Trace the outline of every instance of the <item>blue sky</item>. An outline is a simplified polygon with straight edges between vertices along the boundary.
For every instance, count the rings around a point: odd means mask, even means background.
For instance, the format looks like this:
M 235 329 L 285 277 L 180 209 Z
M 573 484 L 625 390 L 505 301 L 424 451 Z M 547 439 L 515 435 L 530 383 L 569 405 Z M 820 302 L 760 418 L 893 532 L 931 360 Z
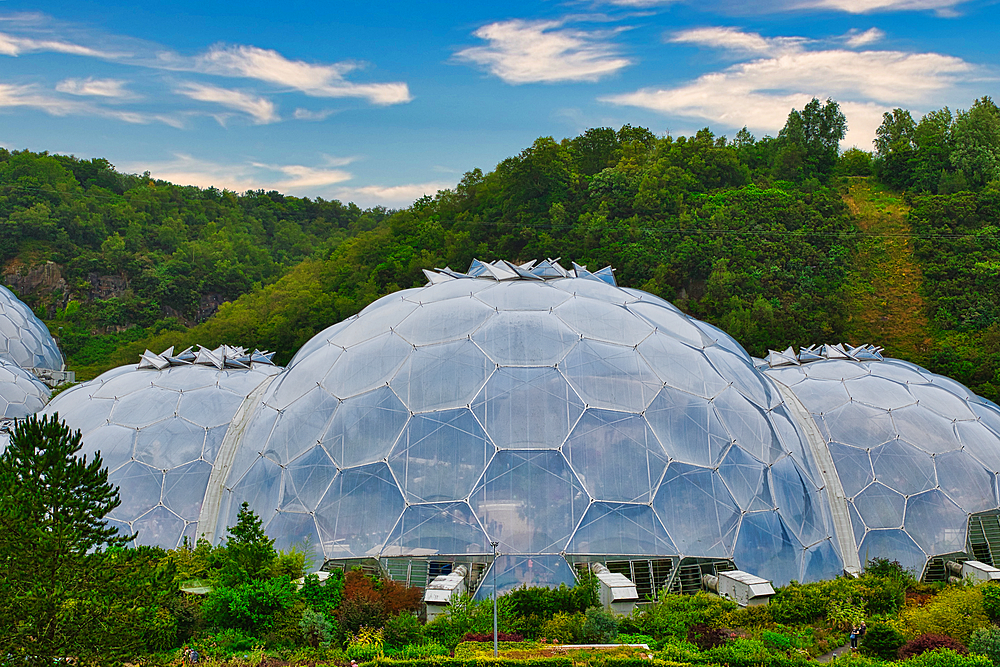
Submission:
M 490 3 L 175 1 L 168 3 L 0 0 L 0 146 L 107 158 L 121 171 L 151 174 L 178 183 L 241 190 L 263 188 L 298 195 L 402 208 L 423 194 L 451 187 L 471 168 L 490 169 L 540 136 L 571 137 L 592 126 L 642 125 L 659 134 L 684 135 L 706 126 L 730 137 L 745 124 L 757 137 L 778 132 L 791 108 L 800 108 L 813 97 L 837 99 L 846 113 L 850 129 L 844 145 L 868 149 L 883 112 L 899 105 L 918 115 L 943 106 L 966 109 L 977 96 L 998 95 L 1000 6 L 997 1 L 919 0 L 585 0 Z

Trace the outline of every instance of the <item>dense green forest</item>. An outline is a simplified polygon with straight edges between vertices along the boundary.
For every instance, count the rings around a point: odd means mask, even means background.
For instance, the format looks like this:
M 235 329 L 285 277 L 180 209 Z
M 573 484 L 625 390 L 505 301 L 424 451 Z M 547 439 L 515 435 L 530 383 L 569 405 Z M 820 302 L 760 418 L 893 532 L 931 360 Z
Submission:
M 276 360 L 285 363 L 310 336 L 391 291 L 424 284 L 423 267 L 466 268 L 473 258 L 524 260 L 555 256 L 595 268 L 614 265 L 618 283 L 651 291 L 731 333 L 755 356 L 770 349 L 832 341 L 885 344 L 889 353 L 953 376 L 992 399 L 1000 398 L 1000 298 L 997 291 L 1000 266 L 1000 109 L 984 97 L 965 111 L 935 110 L 917 121 L 902 108 L 886 114 L 871 151 L 839 149 L 847 123 L 836 102 L 815 100 L 801 110 L 792 110 L 777 137 L 755 138 L 745 128 L 731 139 L 703 130 L 690 137 L 657 136 L 642 127 L 596 128 L 560 141 L 544 136 L 488 173 L 473 168 L 453 187 L 396 212 L 261 192 L 237 193 L 181 186 L 116 172 L 108 162 L 26 152 L 0 152 L 0 256 L 5 280 L 59 334 L 71 368 L 85 379 L 113 365 L 132 362 L 144 347 L 226 343 L 277 350 Z M 894 238 L 908 282 L 901 293 L 879 242 Z M 899 223 L 888 231 L 874 223 L 892 209 Z

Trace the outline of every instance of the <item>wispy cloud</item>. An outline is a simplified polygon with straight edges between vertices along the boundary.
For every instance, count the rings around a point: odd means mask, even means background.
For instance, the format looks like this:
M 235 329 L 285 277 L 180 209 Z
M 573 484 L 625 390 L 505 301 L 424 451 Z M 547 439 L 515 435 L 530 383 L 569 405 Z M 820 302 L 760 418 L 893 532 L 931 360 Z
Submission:
M 41 40 L 18 36 L 7 33 L 0 32 L 0 55 L 17 56 L 28 53 L 39 52 L 52 52 L 73 55 L 112 59 L 118 55 L 69 42 L 56 40 Z
M 783 124 L 789 109 L 801 107 L 813 97 L 838 99 L 848 118 L 850 130 L 845 143 L 867 146 L 883 110 L 892 106 L 917 106 L 931 102 L 973 76 L 977 68 L 959 58 L 933 53 L 912 53 L 897 51 L 855 51 L 843 49 L 808 50 L 803 41 L 799 46 L 786 50 L 764 51 L 761 57 L 742 62 L 722 70 L 703 75 L 692 81 L 675 87 L 641 89 L 631 93 L 604 97 L 603 101 L 618 105 L 641 107 L 673 116 L 698 118 L 734 127 L 746 125 L 759 131 L 776 132 Z M 752 33 L 736 35 L 726 31 L 726 38 L 717 40 L 715 44 L 734 53 L 748 53 L 745 44 L 758 45 L 757 54 L 774 41 Z
M 336 109 L 325 109 L 316 111 L 303 108 L 296 108 L 293 114 L 293 117 L 298 120 L 315 121 L 321 121 L 336 113 Z
M 837 10 L 855 14 L 862 14 L 892 11 L 934 11 L 940 15 L 951 16 L 956 14 L 955 7 L 969 0 L 802 0 L 796 1 L 788 2 L 788 8 L 812 8 Z
M 84 101 L 69 99 L 54 95 L 34 84 L 24 85 L 0 84 L 0 108 L 29 108 L 39 110 L 54 116 L 63 116 L 76 115 L 112 118 L 132 124 L 140 124 L 161 123 L 180 128 L 184 124 L 178 117 L 167 114 L 153 114 L 125 111 L 107 108 Z
M 675 43 L 683 43 L 728 50 L 742 54 L 759 54 L 774 55 L 784 52 L 799 51 L 808 40 L 798 37 L 788 37 L 766 38 L 757 33 L 748 33 L 733 27 L 702 27 L 677 32 L 668 36 L 668 41 Z
M 352 201 L 363 206 L 372 206 L 379 205 L 391 208 L 398 208 L 408 206 L 421 197 L 427 195 L 434 196 L 438 191 L 454 187 L 455 183 L 435 182 L 427 182 L 425 183 L 396 185 L 390 186 L 374 185 L 352 188 L 343 188 L 335 192 L 335 197 L 343 201 Z
M 846 45 L 852 48 L 858 48 L 872 44 L 881 41 L 885 38 L 885 33 L 881 30 L 874 27 L 862 32 L 853 30 L 845 35 L 845 41 Z
M 617 31 L 586 31 L 565 27 L 562 21 L 537 21 L 511 20 L 489 24 L 478 29 L 472 34 L 489 43 L 484 46 L 469 47 L 455 53 L 455 59 L 485 67 L 490 73 L 511 84 L 583 81 L 593 82 L 617 72 L 633 62 L 619 55 L 609 39 Z
M 65 79 L 56 85 L 55 90 L 62 93 L 80 96 L 91 96 L 121 99 L 132 96 L 125 88 L 127 81 L 115 79 L 100 79 L 89 77 L 85 79 Z
M 198 101 L 214 103 L 245 113 L 253 118 L 257 124 L 263 124 L 275 122 L 280 119 L 276 112 L 275 105 L 269 99 L 240 91 L 191 82 L 186 82 L 176 88 L 177 93 Z

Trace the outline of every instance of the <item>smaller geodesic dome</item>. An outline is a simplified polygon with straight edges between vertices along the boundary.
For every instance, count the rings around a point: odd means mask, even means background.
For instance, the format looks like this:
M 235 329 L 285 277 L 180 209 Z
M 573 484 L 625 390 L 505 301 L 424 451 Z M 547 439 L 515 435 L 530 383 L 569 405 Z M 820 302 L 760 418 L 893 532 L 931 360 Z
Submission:
M 111 483 L 120 486 L 121 505 L 109 515 L 110 523 L 117 526 L 123 534 L 139 533 L 135 543 L 175 548 L 185 536 L 192 542 L 197 539 L 199 518 L 213 472 L 219 454 L 231 424 L 247 397 L 281 370 L 272 363 L 269 354 L 223 346 L 217 349 L 186 350 L 174 356 L 173 347 L 159 355 L 147 351 L 138 366 L 131 365 L 114 368 L 93 380 L 73 387 L 54 398 L 41 414 L 57 414 L 72 428 L 83 432 L 83 455 L 100 451 Z
M 30 308 L 5 287 L 0 286 L 0 359 L 5 359 L 25 369 L 44 369 L 56 371 L 62 371 L 65 367 L 62 355 L 47 328 L 33 313 Z
M 861 564 L 875 557 L 893 558 L 920 576 L 935 556 L 976 553 L 968 531 L 970 515 L 1000 511 L 996 482 L 1000 471 L 1000 408 L 957 382 L 900 359 L 883 358 L 878 347 L 825 345 L 798 351 L 772 352 L 762 367 L 767 375 L 788 388 L 807 410 L 818 436 L 825 442 L 835 467 Z
M 33 375 L 20 367 L 0 358 L 0 421 L 12 419 L 21 419 L 37 412 L 43 408 L 50 398 L 51 393 L 48 387 Z

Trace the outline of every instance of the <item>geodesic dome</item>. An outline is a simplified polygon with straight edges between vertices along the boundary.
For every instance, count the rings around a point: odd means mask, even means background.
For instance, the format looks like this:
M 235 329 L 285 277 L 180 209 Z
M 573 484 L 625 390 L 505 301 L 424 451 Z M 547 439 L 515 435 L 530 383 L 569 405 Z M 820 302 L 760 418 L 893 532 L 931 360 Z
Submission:
M 175 356 L 172 348 L 159 355 L 147 351 L 139 364 L 117 367 L 88 382 L 77 385 L 56 396 L 41 414 L 57 414 L 72 428 L 83 432 L 83 455 L 100 451 L 111 483 L 120 486 L 121 505 L 109 515 L 110 523 L 117 526 L 121 534 L 139 533 L 135 543 L 173 548 L 186 536 L 192 544 L 198 537 L 199 518 L 215 465 L 223 464 L 217 457 L 235 416 L 249 395 L 280 371 L 265 353 L 246 354 L 241 348 L 222 347 L 214 350 L 185 351 Z
M 0 421 L 23 418 L 35 413 L 43 408 L 50 398 L 51 393 L 48 387 L 29 372 L 4 359 L 0 359 Z
M 62 371 L 66 365 L 55 341 L 44 324 L 36 317 L 28 306 L 17 298 L 9 289 L 0 285 L 0 359 L 5 359 L 25 369 L 37 368 Z
M 490 554 L 495 541 L 503 555 L 499 580 L 553 584 L 573 579 L 564 555 L 665 556 L 730 559 L 738 566 L 780 583 L 836 576 L 843 567 L 820 470 L 774 385 L 761 375 L 738 343 L 714 327 L 692 320 L 666 301 L 641 291 L 616 287 L 610 268 L 593 274 L 578 266 L 566 271 L 555 260 L 519 266 L 504 262 L 474 263 L 467 275 L 447 269 L 428 273 L 430 285 L 389 295 L 311 339 L 267 388 L 242 432 L 226 479 L 215 537 L 234 524 L 240 503 L 247 500 L 279 548 L 308 542 L 323 559 Z
M 798 354 L 772 352 L 765 374 L 789 388 L 807 409 L 831 455 L 849 512 L 860 563 L 879 556 L 896 560 L 919 575 L 933 556 L 973 552 L 967 532 L 970 514 L 1000 511 L 996 481 L 1000 470 L 1000 408 L 955 381 L 904 361 L 882 357 L 877 349 L 825 346 L 805 349 Z

